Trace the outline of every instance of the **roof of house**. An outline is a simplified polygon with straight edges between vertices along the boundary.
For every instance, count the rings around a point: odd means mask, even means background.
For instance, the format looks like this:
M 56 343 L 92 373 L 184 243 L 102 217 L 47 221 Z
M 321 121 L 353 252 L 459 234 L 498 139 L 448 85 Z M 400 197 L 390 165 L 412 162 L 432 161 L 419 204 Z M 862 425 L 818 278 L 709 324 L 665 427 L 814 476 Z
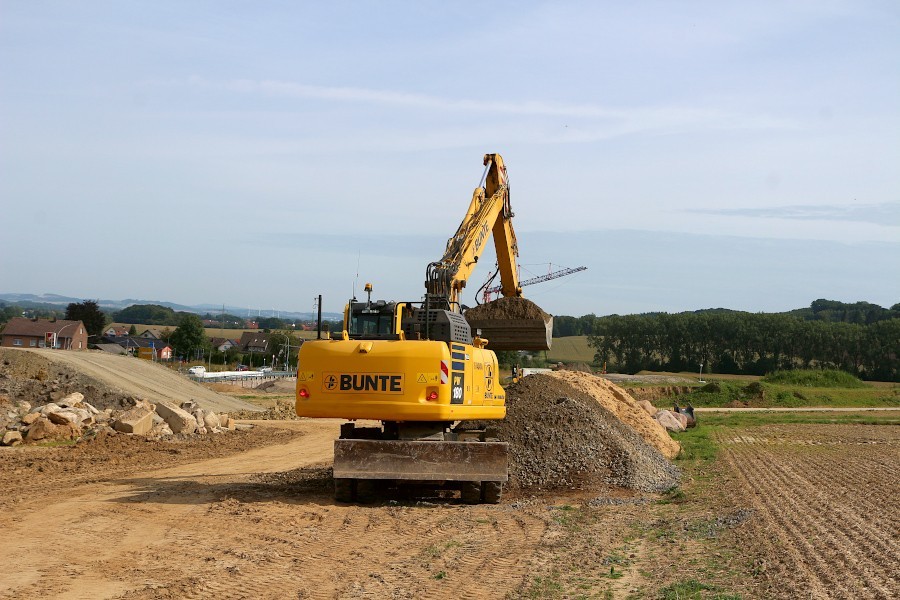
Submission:
M 210 339 L 211 345 L 216 347 L 226 344 L 224 343 L 229 343 L 234 346 L 239 343 L 237 340 L 228 338 L 220 337 L 214 337 Z
M 8 322 L 3 330 L 2 335 L 14 335 L 42 337 L 49 332 L 56 333 L 58 337 L 66 338 L 71 336 L 77 330 L 79 325 L 83 328 L 82 321 L 38 319 L 30 319 L 22 317 L 14 317 Z
M 144 338 L 137 336 L 105 336 L 104 339 L 110 342 L 126 348 L 145 347 L 153 347 L 157 349 L 161 349 L 171 345 L 161 340 L 149 338 Z
M 146 329 L 140 334 L 142 337 L 146 337 L 151 336 L 156 339 L 161 339 L 163 333 L 158 329 L 153 328 L 151 329 Z
M 122 346 L 112 343 L 103 343 L 99 344 L 96 344 L 95 347 L 100 350 L 110 353 L 117 354 L 124 354 L 125 350 Z
M 268 346 L 268 334 L 255 332 L 244 332 L 239 341 L 239 346 L 243 349 L 247 349 L 251 347 L 256 348 L 260 347 L 265 348 Z

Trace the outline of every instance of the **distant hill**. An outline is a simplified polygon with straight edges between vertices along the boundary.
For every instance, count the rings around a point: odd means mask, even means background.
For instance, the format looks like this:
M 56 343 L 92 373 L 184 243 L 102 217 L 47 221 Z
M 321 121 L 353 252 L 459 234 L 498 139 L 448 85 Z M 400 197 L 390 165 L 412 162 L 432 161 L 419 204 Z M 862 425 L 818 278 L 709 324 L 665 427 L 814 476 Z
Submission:
M 85 298 L 70 297 L 49 293 L 39 295 L 26 293 L 0 293 L 0 305 L 14 305 L 27 309 L 49 309 L 64 310 L 69 303 L 81 303 Z M 102 310 L 110 312 L 117 311 L 136 304 L 164 306 L 180 312 L 189 312 L 201 315 L 208 313 L 217 314 L 222 311 L 222 304 L 211 304 L 185 305 L 161 300 L 129 299 L 120 300 L 98 299 L 98 304 Z M 316 319 L 316 314 L 312 312 L 290 311 L 268 311 L 262 311 L 263 316 L 273 316 L 275 312 L 281 319 L 312 320 Z M 227 313 L 251 317 L 259 315 L 243 307 L 230 306 L 226 304 L 224 308 Z M 323 320 L 341 320 L 344 316 L 339 313 L 329 313 L 323 312 Z

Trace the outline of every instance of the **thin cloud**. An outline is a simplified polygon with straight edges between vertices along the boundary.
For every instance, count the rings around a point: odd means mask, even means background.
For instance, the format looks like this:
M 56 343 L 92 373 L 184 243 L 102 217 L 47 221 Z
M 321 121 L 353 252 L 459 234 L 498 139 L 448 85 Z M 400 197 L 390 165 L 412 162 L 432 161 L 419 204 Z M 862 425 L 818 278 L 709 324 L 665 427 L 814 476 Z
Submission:
M 888 226 L 900 226 L 900 203 L 881 203 L 883 204 L 853 205 L 846 206 L 840 205 L 792 205 L 776 207 L 755 208 L 719 209 L 692 209 L 685 212 L 726 216 L 778 219 L 841 221 L 869 223 Z
M 528 100 L 520 102 L 472 100 L 463 98 L 457 99 L 401 91 L 342 86 L 321 86 L 287 81 L 243 79 L 219 82 L 192 76 L 187 82 L 191 87 L 221 90 L 244 94 L 255 94 L 278 98 L 290 98 L 324 100 L 335 102 L 360 103 L 413 109 L 496 114 L 514 116 L 530 116 L 612 121 L 634 123 L 636 130 L 678 128 L 686 124 L 703 125 L 704 129 L 716 128 L 747 129 L 793 128 L 796 124 L 789 120 L 761 114 L 747 114 L 713 108 L 659 107 L 615 108 L 594 104 L 567 104 Z M 150 85 L 179 85 L 176 81 L 162 82 L 146 82 Z

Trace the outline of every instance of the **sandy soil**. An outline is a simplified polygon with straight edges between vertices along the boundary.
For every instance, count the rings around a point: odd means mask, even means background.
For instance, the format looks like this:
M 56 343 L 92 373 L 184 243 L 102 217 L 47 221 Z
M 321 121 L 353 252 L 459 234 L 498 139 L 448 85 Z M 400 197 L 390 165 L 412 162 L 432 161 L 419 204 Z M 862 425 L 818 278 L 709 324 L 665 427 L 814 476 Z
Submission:
M 65 448 L 0 448 L 5 504 L 0 504 L 0 598 L 492 598 L 657 597 L 674 582 L 697 580 L 708 586 L 702 597 L 738 593 L 744 598 L 893 598 L 900 594 L 896 571 L 898 555 L 896 499 L 900 434 L 898 426 L 790 425 L 723 429 L 721 459 L 709 470 L 692 470 L 679 495 L 663 496 L 624 491 L 507 495 L 501 505 L 464 506 L 453 500 L 382 500 L 372 505 L 344 505 L 332 501 L 329 468 L 339 421 L 265 421 L 252 431 L 167 443 L 124 437 Z

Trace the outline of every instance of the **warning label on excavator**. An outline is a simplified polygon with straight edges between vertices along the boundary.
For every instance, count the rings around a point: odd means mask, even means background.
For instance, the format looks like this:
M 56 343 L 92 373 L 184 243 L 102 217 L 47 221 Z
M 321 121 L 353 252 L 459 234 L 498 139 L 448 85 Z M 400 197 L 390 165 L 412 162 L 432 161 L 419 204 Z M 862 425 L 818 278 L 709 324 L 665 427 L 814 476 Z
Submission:
M 372 393 L 403 394 L 404 375 L 399 373 L 338 373 L 332 372 L 323 374 L 323 381 L 322 388 L 324 392 L 361 393 Z
M 440 379 L 440 373 L 423 373 L 419 372 L 421 373 L 417 373 L 416 382 L 420 384 L 435 384 L 439 383 Z
M 313 379 L 314 372 L 310 371 L 309 372 L 305 371 L 297 371 L 297 380 L 303 382 L 309 381 Z

